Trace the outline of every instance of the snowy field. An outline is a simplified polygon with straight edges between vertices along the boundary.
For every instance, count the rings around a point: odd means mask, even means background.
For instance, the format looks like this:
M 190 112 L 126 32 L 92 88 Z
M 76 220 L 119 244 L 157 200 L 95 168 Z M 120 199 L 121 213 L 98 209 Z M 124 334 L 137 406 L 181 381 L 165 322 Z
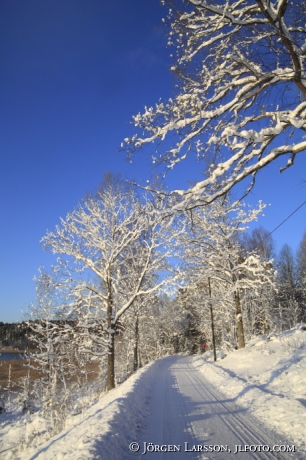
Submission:
M 69 418 L 63 431 L 45 442 L 48 433 L 44 429 L 44 422 L 39 413 L 23 415 L 19 412 L 0 414 L 0 460 L 17 459 L 37 459 L 41 460 L 62 459 L 72 460 L 146 458 L 152 456 L 156 458 L 178 458 L 177 454 L 170 452 L 159 457 L 149 452 L 143 456 L 141 451 L 134 454 L 128 450 L 131 442 L 138 442 L 143 450 L 143 441 L 155 442 L 146 437 L 146 433 L 156 433 L 163 439 L 174 439 L 173 446 L 179 429 L 187 431 L 189 444 L 195 436 L 198 442 L 204 439 L 199 430 L 200 424 L 207 416 L 205 410 L 206 396 L 198 396 L 203 404 L 198 404 L 191 419 L 186 413 L 189 426 L 188 430 L 179 426 L 179 417 L 170 410 L 176 410 L 181 403 L 174 404 L 171 395 L 175 390 L 175 398 L 183 397 L 185 410 L 189 407 L 187 393 L 191 391 L 187 386 L 187 379 L 182 377 L 182 363 L 190 367 L 185 374 L 189 376 L 193 375 L 191 380 L 200 382 L 201 374 L 210 385 L 211 390 L 224 395 L 223 400 L 242 407 L 243 417 L 257 417 L 261 422 L 256 425 L 267 434 L 271 430 L 277 433 L 284 444 L 296 444 L 297 454 L 284 454 L 278 458 L 288 458 L 301 459 L 306 458 L 305 429 L 306 423 L 306 332 L 297 328 L 279 335 L 266 336 L 250 341 L 244 349 L 235 351 L 213 364 L 211 352 L 196 356 L 179 358 L 175 357 L 162 358 L 146 366 L 117 388 L 91 404 L 87 410 Z M 164 378 L 162 385 L 165 393 L 164 414 L 160 414 L 160 405 L 154 401 L 154 397 L 160 397 L 156 383 L 157 375 L 165 375 L 166 367 L 175 369 L 168 379 Z M 179 458 L 267 458 L 262 454 L 258 454 L 254 457 L 243 454 L 237 456 L 224 453 L 214 456 L 210 454 L 201 457 L 189 452 Z M 159 427 L 159 419 L 160 415 L 172 417 L 173 422 Z M 166 433 L 157 433 L 157 427 Z M 244 429 L 235 426 L 234 430 Z M 171 438 L 171 429 L 175 432 Z

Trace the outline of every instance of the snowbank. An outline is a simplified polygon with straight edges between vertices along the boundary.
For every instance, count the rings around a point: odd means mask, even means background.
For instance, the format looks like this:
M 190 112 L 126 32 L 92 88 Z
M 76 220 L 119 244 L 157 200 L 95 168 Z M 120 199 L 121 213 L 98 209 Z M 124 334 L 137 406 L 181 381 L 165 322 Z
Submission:
M 69 460 L 87 460 L 93 458 L 99 458 L 116 460 L 125 458 L 129 451 L 129 443 L 137 439 L 137 429 L 141 424 L 146 413 L 146 404 L 152 383 L 154 374 L 159 365 L 158 360 L 144 367 L 117 388 L 111 391 L 94 404 L 83 414 L 75 417 L 75 421 L 67 428 L 37 448 L 18 453 L 2 450 L 1 459 L 28 460 L 58 460 L 62 459 Z M 39 430 L 40 421 L 38 414 L 28 415 L 27 426 L 28 431 Z M 20 434 L 20 422 L 14 425 L 10 425 L 5 438 L 8 446 L 10 438 L 16 439 Z M 23 434 L 25 429 L 23 420 Z
M 193 365 L 217 388 L 234 402 L 248 408 L 250 412 L 276 431 L 287 436 L 301 448 L 305 449 L 306 405 L 306 330 L 301 330 L 299 325 L 295 329 L 282 333 L 250 340 L 244 349 L 233 352 L 223 359 L 218 359 L 216 363 L 213 363 L 212 351 L 193 358 Z

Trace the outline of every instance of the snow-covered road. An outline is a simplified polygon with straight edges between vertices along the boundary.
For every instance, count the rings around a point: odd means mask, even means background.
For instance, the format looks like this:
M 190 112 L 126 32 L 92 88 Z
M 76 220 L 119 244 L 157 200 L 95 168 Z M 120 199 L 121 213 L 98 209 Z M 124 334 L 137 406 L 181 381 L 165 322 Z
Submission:
M 145 420 L 145 425 L 141 430 L 137 439 L 140 449 L 134 458 L 174 458 L 227 459 L 232 458 L 255 459 L 278 459 L 301 458 L 298 453 L 263 452 L 246 452 L 245 446 L 268 446 L 272 449 L 276 446 L 292 445 L 293 443 L 271 431 L 246 413 L 245 409 L 237 406 L 233 400 L 227 399 L 208 382 L 202 374 L 198 372 L 193 365 L 190 357 L 175 356 L 159 360 L 159 366 L 156 370 L 155 377 L 149 401 L 149 415 Z M 257 449 L 267 449 L 267 447 L 257 447 Z M 207 448 L 209 452 L 203 452 Z
M 241 385 L 240 380 L 227 374 L 217 365 L 209 364 L 200 356 L 170 356 L 156 360 L 138 371 L 125 382 L 98 400 L 83 413 L 74 417 L 63 431 L 36 447 L 32 442 L 32 446 L 22 453 L 18 447 L 26 434 L 29 438 L 34 429 L 38 431 L 40 418 L 34 414 L 29 417 L 26 427 L 22 418 L 7 432 L 9 426 L 5 426 L 2 431 L 4 460 L 84 460 L 173 459 L 201 459 L 228 460 L 238 458 L 243 459 L 290 459 L 299 460 L 306 459 L 301 440 L 304 432 L 304 410 L 299 412 L 299 406 L 304 407 L 293 398 L 288 398 L 272 395 L 262 408 L 266 420 L 270 420 L 266 412 L 280 414 L 275 406 L 287 404 L 286 429 L 289 435 L 278 435 L 265 425 L 265 422 L 249 414 L 256 405 L 257 416 L 261 415 L 259 409 L 262 394 L 267 395 L 260 388 L 254 389 L 254 383 Z M 296 452 L 267 452 L 264 450 L 278 446 L 293 446 L 291 435 L 301 445 L 296 445 Z M 261 354 L 244 351 L 235 355 L 241 360 L 245 355 L 263 359 Z M 251 403 L 243 406 L 240 401 L 246 393 L 252 393 Z M 222 381 L 222 389 L 226 383 L 226 396 L 219 391 Z M 9 441 L 16 444 L 15 450 L 8 449 Z M 258 396 L 258 404 L 253 402 L 254 390 Z M 252 450 L 257 452 L 247 451 L 246 445 Z M 265 391 L 269 393 L 269 387 L 264 387 Z M 297 420 L 294 426 L 294 414 Z

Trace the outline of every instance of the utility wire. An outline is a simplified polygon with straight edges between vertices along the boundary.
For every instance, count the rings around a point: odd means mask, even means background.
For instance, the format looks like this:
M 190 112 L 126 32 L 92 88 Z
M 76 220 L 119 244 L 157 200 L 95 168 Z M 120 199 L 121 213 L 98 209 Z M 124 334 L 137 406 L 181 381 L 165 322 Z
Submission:
M 272 234 L 282 225 L 293 215 L 306 203 L 306 200 L 288 216 L 271 232 L 263 239 L 266 239 L 267 238 Z
M 262 238 L 259 238 L 262 240 L 256 246 L 252 248 L 252 251 L 255 251 L 267 238 L 271 235 L 280 227 L 302 207 L 306 202 L 306 200 L 300 205 L 288 216 L 275 228 L 269 234 Z

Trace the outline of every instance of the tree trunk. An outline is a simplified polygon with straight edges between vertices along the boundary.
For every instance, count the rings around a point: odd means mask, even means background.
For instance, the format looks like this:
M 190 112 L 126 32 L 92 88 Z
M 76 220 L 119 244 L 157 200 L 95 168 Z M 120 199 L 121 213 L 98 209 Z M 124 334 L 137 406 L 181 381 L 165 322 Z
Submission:
M 214 357 L 214 361 L 216 361 L 217 360 L 216 355 L 215 335 L 214 330 L 214 325 L 213 310 L 212 301 L 210 301 L 210 305 L 211 321 L 211 326 L 212 338 Z M 210 299 L 212 297 L 211 294 L 211 288 L 210 279 L 208 276 L 208 281 L 209 295 Z
M 240 301 L 239 290 L 235 291 L 235 299 L 236 315 L 237 323 L 238 343 L 238 348 L 244 348 L 245 346 L 244 332 L 243 325 L 243 321 Z
M 115 371 L 114 366 L 115 362 L 114 343 L 114 334 L 112 331 L 109 336 L 110 343 L 109 346 L 108 363 L 107 384 L 107 389 L 108 391 L 114 388 L 115 388 Z
M 134 359 L 133 368 L 134 372 L 138 369 L 139 365 L 138 364 L 138 348 L 139 330 L 139 321 L 138 314 L 136 314 L 135 328 L 134 347 Z
M 109 348 L 108 361 L 107 384 L 107 389 L 108 391 L 115 388 L 115 348 L 114 346 L 115 326 L 112 322 L 112 316 L 113 310 L 112 306 L 113 301 L 112 296 L 112 281 L 110 276 L 107 283 L 108 289 L 108 293 L 107 316 L 107 324 L 109 332 Z

